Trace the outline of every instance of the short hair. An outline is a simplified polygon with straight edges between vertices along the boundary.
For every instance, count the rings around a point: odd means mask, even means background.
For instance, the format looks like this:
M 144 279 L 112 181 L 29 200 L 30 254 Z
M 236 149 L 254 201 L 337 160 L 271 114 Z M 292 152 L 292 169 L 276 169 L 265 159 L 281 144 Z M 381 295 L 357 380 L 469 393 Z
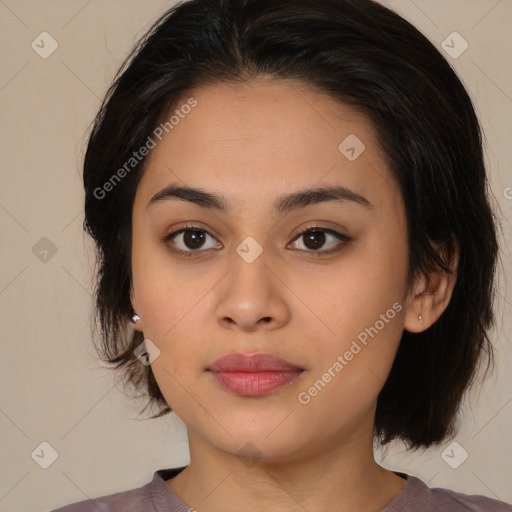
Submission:
M 422 33 L 398 14 L 372 0 L 191 0 L 175 4 L 152 25 L 123 63 L 105 97 L 91 129 L 84 159 L 85 214 L 84 229 L 95 239 L 97 254 L 95 297 L 96 329 L 102 332 L 96 348 L 102 359 L 123 370 L 124 383 L 143 393 L 149 405 L 158 407 L 157 418 L 172 411 L 159 389 L 150 365 L 141 364 L 133 351 L 144 339 L 143 334 L 128 327 L 133 311 L 129 295 L 131 280 L 131 215 L 135 194 L 147 157 L 139 159 L 117 184 L 109 181 L 146 142 L 158 125 L 195 89 L 215 84 L 244 83 L 263 77 L 278 80 L 298 80 L 357 110 L 370 120 L 403 199 L 407 221 L 408 260 L 407 283 L 411 287 L 414 278 L 435 267 L 450 273 L 449 262 L 458 244 L 459 256 L 456 281 L 449 304 L 435 323 L 421 333 L 403 331 L 392 369 L 378 397 L 373 436 L 383 445 L 397 439 L 406 443 L 409 449 L 426 448 L 452 435 L 462 401 L 485 357 L 494 364 L 493 346 L 486 332 L 494 322 L 495 271 L 498 254 L 497 219 L 491 207 L 483 153 L 482 131 L 469 94 L 446 59 Z M 442 246 L 447 259 L 441 258 L 431 244 Z M 107 198 L 104 184 L 111 183 Z

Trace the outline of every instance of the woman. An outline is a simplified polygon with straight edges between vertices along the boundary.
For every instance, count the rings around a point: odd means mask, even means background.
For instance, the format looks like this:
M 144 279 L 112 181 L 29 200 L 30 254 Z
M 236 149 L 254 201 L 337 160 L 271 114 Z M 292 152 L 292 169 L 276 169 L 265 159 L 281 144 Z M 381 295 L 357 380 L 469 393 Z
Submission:
M 99 262 L 96 301 L 104 359 L 124 369 L 127 383 L 146 391 L 159 416 L 173 411 L 187 424 L 191 463 L 187 467 L 157 471 L 146 486 L 60 508 L 59 512 L 107 510 L 182 511 L 289 511 L 293 510 L 394 511 L 506 511 L 512 506 L 491 498 L 432 488 L 416 477 L 382 468 L 374 459 L 373 444 L 402 440 L 411 450 L 439 444 L 455 432 L 455 420 L 461 401 L 485 355 L 493 355 L 487 332 L 494 321 L 492 305 L 498 248 L 495 219 L 489 203 L 479 124 L 467 92 L 443 56 L 418 30 L 391 10 L 369 0 L 190 0 L 173 8 L 157 21 L 127 60 L 101 107 L 88 143 L 84 166 L 85 228 L 97 243 Z

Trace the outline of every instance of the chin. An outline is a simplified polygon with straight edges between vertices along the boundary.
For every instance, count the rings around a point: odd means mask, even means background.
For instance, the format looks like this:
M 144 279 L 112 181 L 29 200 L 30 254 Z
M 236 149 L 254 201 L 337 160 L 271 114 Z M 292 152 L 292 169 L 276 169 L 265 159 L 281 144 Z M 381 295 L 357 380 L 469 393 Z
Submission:
M 209 442 L 220 450 L 238 457 L 248 466 L 258 460 L 270 462 L 291 459 L 303 450 L 305 441 L 290 434 L 289 428 L 278 426 L 281 420 L 273 422 L 273 427 L 264 426 L 253 422 L 245 424 L 241 421 L 235 427 L 232 423 L 228 429 L 229 434 L 222 429 L 216 431 L 215 439 L 211 437 L 212 432 L 208 429 L 205 436 Z

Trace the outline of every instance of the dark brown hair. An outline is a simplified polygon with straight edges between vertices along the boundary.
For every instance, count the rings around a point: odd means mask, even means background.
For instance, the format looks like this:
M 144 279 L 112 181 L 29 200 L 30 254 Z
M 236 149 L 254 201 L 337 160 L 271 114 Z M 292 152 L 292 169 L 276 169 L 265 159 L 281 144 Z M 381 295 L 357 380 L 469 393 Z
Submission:
M 122 369 L 125 382 L 149 397 L 148 405 L 159 406 L 157 417 L 170 412 L 150 367 L 143 365 L 133 353 L 144 337 L 129 326 L 133 312 L 129 297 L 131 278 L 131 214 L 137 185 L 144 170 L 144 157 L 107 191 L 104 186 L 147 140 L 161 121 L 195 88 L 217 83 L 246 82 L 261 77 L 299 80 L 364 113 L 373 124 L 403 198 L 407 217 L 409 253 L 408 283 L 435 265 L 449 272 L 448 265 L 432 247 L 431 242 L 440 244 L 449 260 L 457 242 L 460 253 L 456 282 L 450 303 L 437 322 L 421 333 L 404 332 L 391 372 L 379 396 L 375 421 L 375 435 L 382 445 L 399 438 L 414 449 L 438 443 L 452 432 L 463 396 L 474 379 L 484 355 L 493 362 L 492 346 L 486 332 L 493 323 L 494 278 L 498 252 L 496 218 L 491 208 L 482 145 L 482 135 L 472 102 L 459 78 L 439 51 L 411 24 L 391 10 L 371 0 L 191 0 L 177 4 L 157 20 L 127 58 L 106 95 L 89 137 L 84 164 L 85 212 L 84 229 L 94 238 L 97 249 L 96 311 L 102 336 L 97 350 L 103 359 Z

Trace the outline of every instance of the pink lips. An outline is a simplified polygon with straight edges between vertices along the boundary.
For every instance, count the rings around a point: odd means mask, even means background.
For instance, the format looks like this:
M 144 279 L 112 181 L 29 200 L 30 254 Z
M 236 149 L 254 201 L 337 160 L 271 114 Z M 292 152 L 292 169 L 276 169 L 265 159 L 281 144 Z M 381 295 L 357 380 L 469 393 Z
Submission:
M 304 370 L 273 355 L 265 353 L 247 355 L 239 353 L 234 353 L 222 357 L 213 363 L 208 369 L 211 374 L 221 386 L 237 394 L 245 396 L 261 396 L 292 382 L 301 375 Z

